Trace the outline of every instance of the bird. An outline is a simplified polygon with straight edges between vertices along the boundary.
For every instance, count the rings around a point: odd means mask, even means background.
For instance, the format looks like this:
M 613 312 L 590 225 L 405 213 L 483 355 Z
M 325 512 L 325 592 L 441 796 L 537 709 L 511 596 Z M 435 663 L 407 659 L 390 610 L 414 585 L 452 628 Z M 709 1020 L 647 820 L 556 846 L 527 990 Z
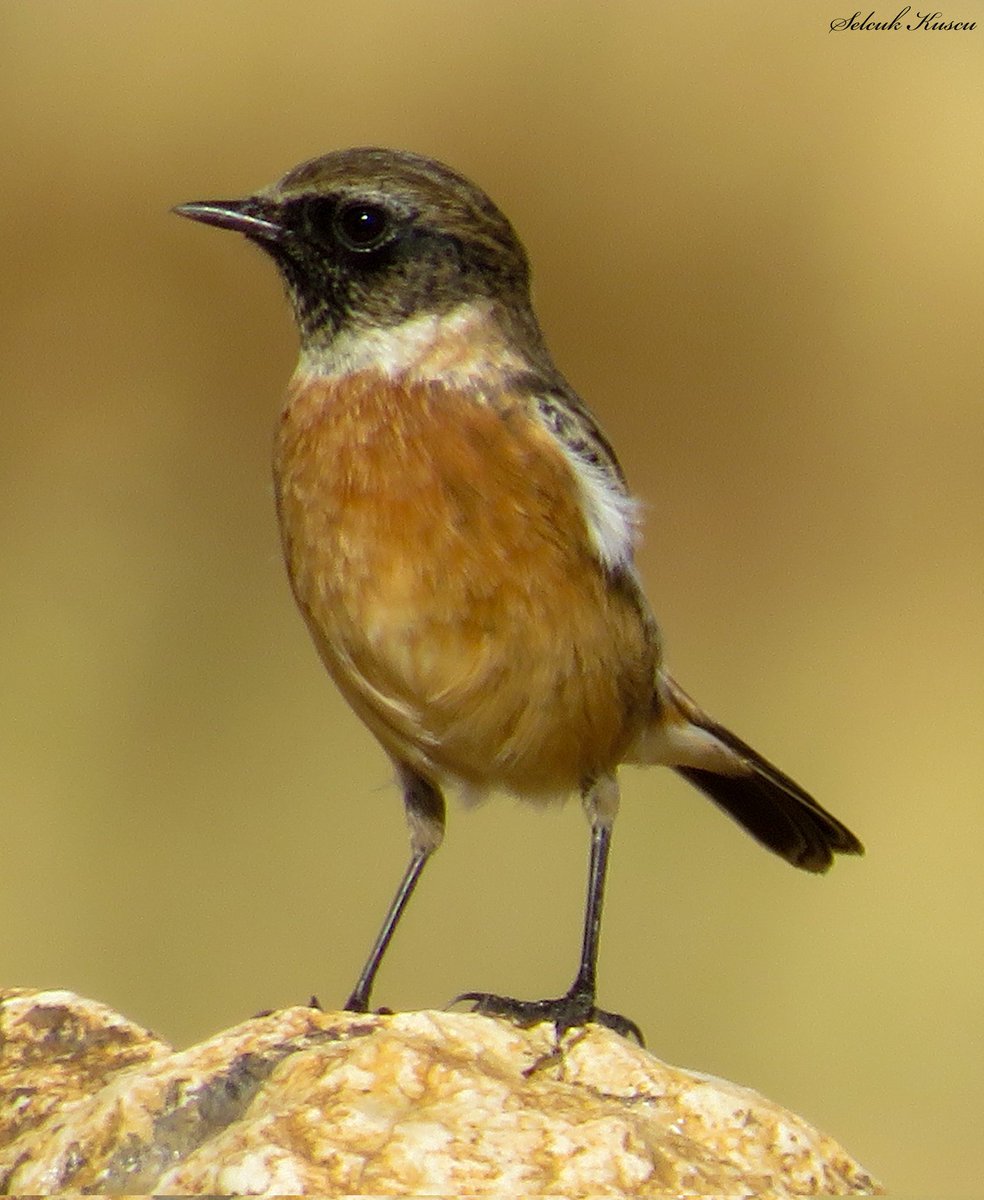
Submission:
M 530 1001 L 475 990 L 456 997 L 477 1011 L 527 1025 L 551 1020 L 559 1032 L 593 1022 L 643 1041 L 635 1021 L 597 1006 L 597 966 L 603 900 L 622 764 L 667 766 L 685 778 L 765 847 L 799 869 L 822 874 L 839 854 L 862 855 L 862 842 L 804 789 L 700 708 L 667 671 L 660 633 L 635 566 L 641 508 L 599 423 L 554 363 L 531 302 L 529 259 L 511 223 L 481 188 L 445 164 L 412 152 L 371 146 L 337 150 L 293 167 L 278 182 L 242 199 L 189 202 L 173 209 L 183 217 L 243 235 L 276 263 L 296 322 L 301 347 L 274 436 L 274 482 L 282 545 L 292 591 L 326 669 L 342 695 L 391 758 L 402 793 L 412 852 L 345 1009 L 368 1012 L 379 966 L 425 866 L 444 838 L 447 791 L 472 801 L 498 791 L 538 805 L 579 795 L 591 829 L 588 882 L 578 966 L 571 987 L 560 997 Z

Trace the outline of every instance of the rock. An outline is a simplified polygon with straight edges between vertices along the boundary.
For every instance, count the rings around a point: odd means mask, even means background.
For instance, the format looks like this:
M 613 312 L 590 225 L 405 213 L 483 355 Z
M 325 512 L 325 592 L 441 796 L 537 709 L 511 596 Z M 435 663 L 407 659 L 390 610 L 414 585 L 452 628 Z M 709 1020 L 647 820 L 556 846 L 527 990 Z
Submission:
M 879 1185 L 835 1143 L 798 1118 L 746 1088 L 667 1064 L 601 1026 L 570 1031 L 558 1042 L 552 1025 L 521 1029 L 501 1020 L 468 1013 L 428 1012 L 362 1016 L 298 1007 L 254 1018 L 180 1053 L 108 1008 L 65 991 L 0 991 L 0 1191 L 41 1194 L 61 1192 L 231 1194 L 590 1196 L 753 1195 L 760 1197 L 881 1193 Z

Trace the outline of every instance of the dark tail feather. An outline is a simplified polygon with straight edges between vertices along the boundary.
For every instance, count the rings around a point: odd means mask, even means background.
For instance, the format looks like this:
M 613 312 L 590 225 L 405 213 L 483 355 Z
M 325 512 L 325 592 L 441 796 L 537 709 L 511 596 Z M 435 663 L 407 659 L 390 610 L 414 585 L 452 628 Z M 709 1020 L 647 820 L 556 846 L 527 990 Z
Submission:
M 770 781 L 756 775 L 733 777 L 715 774 L 698 768 L 678 767 L 677 771 L 708 796 L 762 844 L 795 866 L 816 873 L 826 872 L 832 864 L 834 853 L 863 854 L 863 847 L 849 830 L 813 801 L 808 806 L 799 798 L 777 788 Z
M 801 869 L 821 874 L 830 868 L 835 854 L 864 854 L 864 849 L 859 839 L 790 778 L 762 757 L 758 752 L 708 716 L 667 672 L 658 672 L 653 722 L 634 748 L 632 761 L 670 766 L 712 800 L 764 846 Z
M 821 873 L 829 870 L 835 854 L 864 854 L 864 847 L 852 832 L 823 808 L 797 784 L 729 731 L 705 718 L 700 725 L 737 756 L 736 774 L 725 774 L 693 766 L 675 766 L 677 771 L 703 792 L 762 844 L 795 866 L 811 872 Z

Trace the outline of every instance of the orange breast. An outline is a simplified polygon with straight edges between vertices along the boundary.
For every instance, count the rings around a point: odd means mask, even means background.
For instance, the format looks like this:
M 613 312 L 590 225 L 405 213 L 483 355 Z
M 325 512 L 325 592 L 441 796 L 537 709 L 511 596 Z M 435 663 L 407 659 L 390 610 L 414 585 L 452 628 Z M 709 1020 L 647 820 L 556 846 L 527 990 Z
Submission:
M 371 371 L 338 380 L 298 378 L 288 396 L 277 440 L 275 473 L 285 554 L 295 594 L 334 681 L 393 757 L 429 774 L 453 776 L 474 787 L 500 786 L 528 796 L 567 793 L 592 775 L 614 768 L 641 726 L 652 695 L 658 648 L 633 580 L 611 581 L 592 553 L 571 467 L 519 398 L 498 396 L 493 403 L 428 383 L 396 384 Z

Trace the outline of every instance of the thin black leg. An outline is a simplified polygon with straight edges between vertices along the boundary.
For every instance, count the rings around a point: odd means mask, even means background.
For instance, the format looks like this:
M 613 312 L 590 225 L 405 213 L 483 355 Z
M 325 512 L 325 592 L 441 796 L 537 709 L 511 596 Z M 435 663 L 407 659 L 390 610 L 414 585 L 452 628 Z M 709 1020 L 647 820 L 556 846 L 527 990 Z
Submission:
M 354 989 L 345 1004 L 346 1011 L 363 1012 L 368 1010 L 370 997 L 375 978 L 384 955 L 427 861 L 440 844 L 443 837 L 445 817 L 444 797 L 436 786 L 406 768 L 399 768 L 403 784 L 405 809 L 411 837 L 411 858 Z
M 644 1040 L 638 1026 L 626 1017 L 599 1009 L 595 1005 L 598 952 L 604 892 L 614 817 L 617 810 L 617 789 L 613 778 L 606 778 L 584 789 L 584 805 L 591 821 L 591 850 L 580 962 L 575 979 L 567 993 L 560 998 L 535 1001 L 523 1001 L 484 992 L 468 992 L 457 997 L 455 1001 L 472 1000 L 476 1012 L 507 1017 L 524 1027 L 546 1021 L 552 1021 L 559 1032 L 589 1023 L 601 1024 L 625 1036 L 634 1038 L 642 1045 Z
M 596 993 L 597 964 L 603 899 L 612 829 L 612 824 L 595 823 L 591 831 L 591 845 L 588 884 L 582 940 L 581 958 L 576 978 L 570 990 L 572 995 L 583 995 L 593 1005 Z

